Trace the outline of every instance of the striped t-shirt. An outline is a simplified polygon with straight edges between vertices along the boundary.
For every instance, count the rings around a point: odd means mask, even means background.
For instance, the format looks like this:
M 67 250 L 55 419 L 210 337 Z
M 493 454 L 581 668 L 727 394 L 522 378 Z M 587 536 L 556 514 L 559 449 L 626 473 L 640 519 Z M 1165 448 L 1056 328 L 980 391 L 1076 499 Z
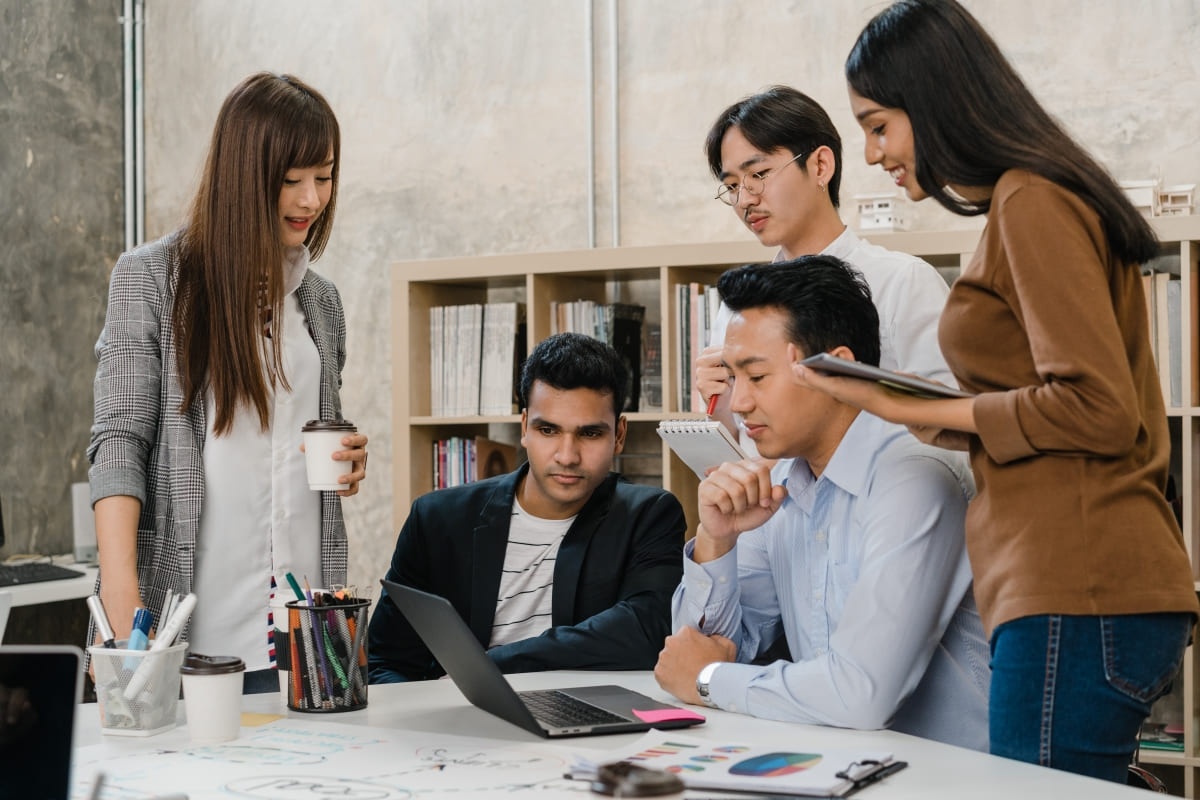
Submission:
M 513 508 L 490 645 L 497 646 L 539 635 L 550 628 L 552 609 L 552 591 L 555 563 L 560 544 L 576 517 L 556 521 L 531 516 L 514 500 Z

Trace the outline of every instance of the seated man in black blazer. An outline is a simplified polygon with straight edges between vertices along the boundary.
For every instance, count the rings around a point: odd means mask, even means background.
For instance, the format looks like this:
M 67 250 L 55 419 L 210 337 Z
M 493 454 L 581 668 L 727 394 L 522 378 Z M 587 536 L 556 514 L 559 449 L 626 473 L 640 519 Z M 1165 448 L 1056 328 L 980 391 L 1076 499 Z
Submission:
M 661 489 L 628 483 L 610 469 L 626 438 L 625 402 L 628 373 L 617 353 L 608 345 L 579 334 L 555 334 L 539 344 L 527 359 L 520 376 L 521 440 L 529 460 L 514 473 L 418 497 L 400 533 L 387 579 L 448 598 L 504 673 L 562 669 L 653 669 L 670 627 L 670 599 L 682 576 L 681 556 L 686 524 L 679 500 Z M 445 673 L 385 592 L 373 615 L 369 629 L 370 681 L 379 683 L 438 678 Z

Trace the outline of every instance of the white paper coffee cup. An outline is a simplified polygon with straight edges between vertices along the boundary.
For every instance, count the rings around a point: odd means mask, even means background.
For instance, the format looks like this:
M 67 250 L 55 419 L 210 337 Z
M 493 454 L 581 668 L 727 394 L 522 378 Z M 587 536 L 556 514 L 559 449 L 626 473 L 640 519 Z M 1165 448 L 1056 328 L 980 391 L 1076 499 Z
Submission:
M 229 656 L 206 656 L 192 653 L 188 655 L 181 670 L 189 739 L 196 744 L 213 744 L 237 739 L 240 731 L 244 663 L 240 658 Z
M 344 449 L 341 440 L 346 434 L 356 432 L 357 428 L 352 422 L 345 420 L 310 420 L 301 428 L 305 448 L 307 476 L 310 488 L 315 491 L 330 490 L 334 491 L 346 489 L 349 485 L 337 482 L 339 477 L 352 471 L 353 463 L 349 461 L 337 461 L 332 459 L 332 454 Z

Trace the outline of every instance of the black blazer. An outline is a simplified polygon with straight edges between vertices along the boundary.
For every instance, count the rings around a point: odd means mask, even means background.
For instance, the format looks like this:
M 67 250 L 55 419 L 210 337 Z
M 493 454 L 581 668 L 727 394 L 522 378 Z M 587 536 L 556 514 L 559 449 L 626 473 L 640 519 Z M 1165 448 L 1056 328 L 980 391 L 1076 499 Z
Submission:
M 670 599 L 682 576 L 682 549 L 687 524 L 678 499 L 663 490 L 626 482 L 614 472 L 592 494 L 563 539 L 555 564 L 551 628 L 541 635 L 489 649 L 489 654 L 504 673 L 561 669 L 652 669 L 670 628 Z M 511 474 L 427 494 L 416 500 L 398 538 L 387 580 L 443 596 L 451 602 L 485 648 L 490 640 L 516 488 L 528 469 L 527 464 Z M 370 681 L 378 683 L 437 678 L 445 673 L 384 591 L 369 626 Z

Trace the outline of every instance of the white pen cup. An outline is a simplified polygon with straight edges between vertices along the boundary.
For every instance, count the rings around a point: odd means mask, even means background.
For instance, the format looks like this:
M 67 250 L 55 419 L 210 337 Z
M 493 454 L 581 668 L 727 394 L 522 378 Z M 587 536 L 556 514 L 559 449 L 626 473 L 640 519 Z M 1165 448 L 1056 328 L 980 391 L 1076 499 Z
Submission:
M 180 669 L 189 737 L 194 744 L 214 744 L 237 739 L 240 730 L 242 690 L 245 667 L 242 659 L 232 656 L 209 656 L 189 653 Z
M 316 491 L 335 491 L 348 488 L 347 484 L 339 483 L 338 478 L 352 471 L 353 463 L 349 461 L 337 461 L 332 458 L 333 454 L 346 448 L 340 443 L 344 436 L 357 431 L 356 425 L 347 420 L 310 420 L 301 428 L 306 456 L 306 469 L 310 489 Z

